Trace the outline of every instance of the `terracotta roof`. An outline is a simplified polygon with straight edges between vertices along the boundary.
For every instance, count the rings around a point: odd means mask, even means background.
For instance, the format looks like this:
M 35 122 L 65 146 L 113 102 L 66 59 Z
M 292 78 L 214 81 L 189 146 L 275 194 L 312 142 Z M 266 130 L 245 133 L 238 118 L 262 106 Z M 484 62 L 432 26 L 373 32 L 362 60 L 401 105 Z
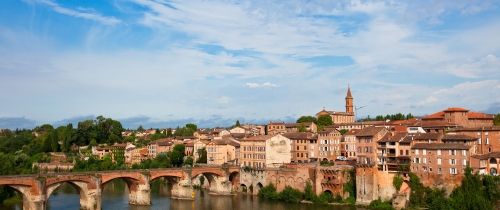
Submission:
M 231 133 L 230 136 L 236 139 L 242 139 L 246 137 L 246 134 L 244 133 Z
M 458 127 L 458 125 L 450 123 L 443 121 L 421 121 L 420 126 L 425 128 L 432 127 Z
M 476 138 L 474 138 L 466 135 L 460 134 L 447 134 L 443 136 L 442 141 L 446 141 L 459 140 L 470 141 L 474 141 L 478 139 Z
M 375 127 L 371 126 L 373 127 L 368 127 L 364 128 L 358 133 L 355 135 L 358 137 L 369 136 L 373 136 L 385 129 L 384 127 Z
M 422 119 L 425 120 L 440 119 L 444 119 L 444 113 L 447 112 L 467 112 L 467 117 L 470 119 L 492 119 L 495 117 L 492 115 L 479 112 L 470 112 L 469 110 L 462 108 L 456 107 L 452 107 L 445 110 L 428 115 L 423 117 Z
M 274 122 L 270 121 L 268 125 L 283 125 L 286 123 L 282 122 Z
M 459 107 L 450 107 L 445 110 L 442 111 L 446 112 L 465 112 L 469 111 L 469 110 Z
M 326 128 L 325 130 L 317 132 L 320 134 L 328 134 L 333 132 L 335 133 L 339 132 L 337 129 L 333 128 Z
M 187 147 L 193 147 L 194 145 L 194 141 L 192 140 L 188 140 L 184 142 L 184 145 Z
M 381 139 L 377 142 L 399 142 L 403 140 L 408 134 L 407 132 L 397 132 L 393 133 L 388 133 Z
M 471 147 L 464 144 L 458 144 L 440 143 L 417 143 L 410 148 L 413 149 L 429 149 L 433 150 L 442 149 L 451 149 L 466 150 L 470 148 Z
M 285 127 L 289 128 L 298 127 L 302 125 L 302 126 L 307 127 L 312 126 L 310 125 L 314 122 L 303 122 L 301 123 L 285 123 Z
M 490 114 L 488 114 L 477 112 L 469 112 L 467 116 L 468 116 L 469 119 L 494 119 L 494 115 Z
M 437 141 L 442 135 L 443 134 L 437 133 L 419 133 L 415 135 L 414 139 L 417 140 L 435 140 Z
M 315 135 L 313 133 L 307 132 L 289 132 L 291 133 L 286 133 L 282 135 L 292 140 L 304 140 L 315 139 Z
M 471 156 L 474 158 L 481 159 L 485 160 L 483 159 L 496 158 L 500 158 L 500 152 L 490 152 L 490 153 L 479 155 L 475 155 Z
M 412 142 L 414 137 L 414 136 L 407 135 L 404 139 L 403 137 L 403 140 L 400 141 L 400 143 L 404 143 L 408 144 Z
M 361 131 L 361 129 L 352 129 L 350 130 L 343 135 L 343 136 L 350 135 L 355 135 Z
M 266 140 L 271 138 L 272 137 L 274 136 L 270 135 L 258 135 L 256 136 L 247 137 L 241 140 L 244 141 L 266 141 Z
M 240 145 L 240 143 L 233 138 L 229 137 L 230 138 L 226 138 L 214 140 L 211 142 L 217 145 L 231 145 L 235 147 L 239 147 Z

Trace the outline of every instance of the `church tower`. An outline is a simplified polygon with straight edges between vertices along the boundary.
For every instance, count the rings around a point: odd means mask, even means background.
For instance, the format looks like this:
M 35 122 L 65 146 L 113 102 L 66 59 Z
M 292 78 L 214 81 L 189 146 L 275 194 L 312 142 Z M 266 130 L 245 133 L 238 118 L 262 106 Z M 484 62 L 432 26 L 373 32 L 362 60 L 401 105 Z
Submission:
M 346 104 L 346 112 L 349 113 L 354 114 L 354 109 L 353 98 L 351 92 L 349 84 L 348 87 L 347 93 L 345 98 Z

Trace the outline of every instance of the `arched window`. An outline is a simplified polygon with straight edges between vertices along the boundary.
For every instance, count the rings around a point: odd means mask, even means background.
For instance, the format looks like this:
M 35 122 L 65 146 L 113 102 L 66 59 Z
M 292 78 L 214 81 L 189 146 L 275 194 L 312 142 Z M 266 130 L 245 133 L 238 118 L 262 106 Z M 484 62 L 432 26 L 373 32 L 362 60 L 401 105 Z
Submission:
M 490 164 L 497 164 L 497 162 L 496 158 L 490 158 Z

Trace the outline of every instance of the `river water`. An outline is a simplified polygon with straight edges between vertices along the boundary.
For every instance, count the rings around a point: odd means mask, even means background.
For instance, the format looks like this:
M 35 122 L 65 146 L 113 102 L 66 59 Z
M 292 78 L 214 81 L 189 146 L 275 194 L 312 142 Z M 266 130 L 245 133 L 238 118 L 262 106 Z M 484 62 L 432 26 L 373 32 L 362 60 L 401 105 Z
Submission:
M 170 199 L 170 195 L 169 190 L 166 184 L 158 182 L 151 185 L 151 196 L 152 206 L 136 206 L 128 204 L 128 190 L 124 181 L 116 180 L 105 185 L 102 194 L 102 210 L 120 210 L 124 209 L 133 210 L 355 210 L 359 208 L 348 206 L 320 206 L 308 204 L 291 204 L 287 203 L 262 200 L 255 196 L 244 194 L 239 194 L 232 196 L 223 196 L 211 195 L 205 190 L 196 190 L 195 201 Z M 47 206 L 47 210 L 79 210 L 79 195 L 76 189 L 70 185 L 66 184 L 57 189 L 49 198 Z M 0 209 L 13 210 L 18 210 L 22 209 L 21 204 L 8 207 L 0 207 Z

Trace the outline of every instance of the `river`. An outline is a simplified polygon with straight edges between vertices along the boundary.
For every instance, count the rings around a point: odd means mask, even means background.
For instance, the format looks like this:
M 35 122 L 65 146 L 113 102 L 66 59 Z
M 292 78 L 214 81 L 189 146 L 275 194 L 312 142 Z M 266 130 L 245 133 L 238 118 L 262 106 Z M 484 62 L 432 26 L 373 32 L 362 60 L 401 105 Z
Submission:
M 223 196 L 211 195 L 205 190 L 196 190 L 195 201 L 170 199 L 168 187 L 163 183 L 157 182 L 152 184 L 151 189 L 151 196 L 152 206 L 136 206 L 128 204 L 128 190 L 125 183 L 121 180 L 115 180 L 105 185 L 102 194 L 102 209 L 107 210 L 120 210 L 124 209 L 133 210 L 355 210 L 360 208 L 348 206 L 320 206 L 308 204 L 293 204 L 263 200 L 259 199 L 258 197 L 245 194 L 239 194 L 232 196 Z M 50 197 L 47 206 L 47 210 L 79 210 L 79 195 L 76 189 L 68 184 L 60 186 Z M 21 204 L 18 204 L 13 206 L 7 207 L 0 206 L 0 209 L 11 210 L 22 210 Z

